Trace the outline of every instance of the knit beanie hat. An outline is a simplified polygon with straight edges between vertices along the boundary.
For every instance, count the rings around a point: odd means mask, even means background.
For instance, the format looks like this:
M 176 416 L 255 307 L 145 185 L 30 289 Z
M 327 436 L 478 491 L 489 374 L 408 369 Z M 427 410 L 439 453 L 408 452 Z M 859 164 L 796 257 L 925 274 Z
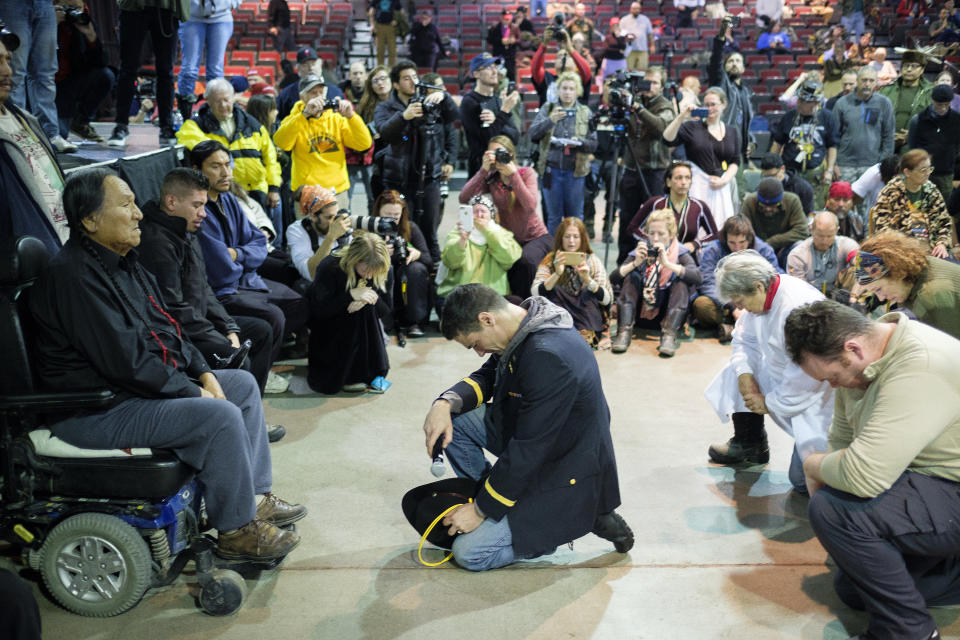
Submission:
M 758 186 L 757 195 L 759 202 L 765 205 L 773 205 L 778 203 L 782 200 L 784 192 L 782 182 L 774 177 L 766 177 L 761 180 Z

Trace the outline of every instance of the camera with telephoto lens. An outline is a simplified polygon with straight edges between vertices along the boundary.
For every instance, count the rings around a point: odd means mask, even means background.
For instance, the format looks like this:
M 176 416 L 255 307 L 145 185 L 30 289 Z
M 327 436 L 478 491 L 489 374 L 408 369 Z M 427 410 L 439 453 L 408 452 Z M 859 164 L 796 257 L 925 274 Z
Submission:
M 91 22 L 91 18 L 89 14 L 85 9 L 67 5 L 59 5 L 57 8 L 64 13 L 64 17 L 67 24 L 72 24 L 82 26 L 89 25 Z
M 546 28 L 552 38 L 558 42 L 562 42 L 569 37 L 565 27 L 566 20 L 564 12 L 556 12 L 553 17 L 553 23 Z
M 354 229 L 358 229 L 378 234 L 383 238 L 388 248 L 393 246 L 393 261 L 398 264 L 400 260 L 405 263 L 408 253 L 406 241 L 399 234 L 399 221 L 393 218 L 385 217 L 356 215 L 350 217 Z M 337 214 L 347 213 L 344 209 Z
M 500 164 L 507 164 L 513 161 L 513 157 L 511 153 L 503 147 L 500 147 L 495 150 L 495 161 Z

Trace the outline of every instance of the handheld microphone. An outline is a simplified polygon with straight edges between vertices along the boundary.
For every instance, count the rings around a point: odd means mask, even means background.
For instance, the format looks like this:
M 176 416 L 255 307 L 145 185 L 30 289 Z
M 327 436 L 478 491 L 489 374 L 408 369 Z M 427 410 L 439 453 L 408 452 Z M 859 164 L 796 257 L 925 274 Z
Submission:
M 433 450 L 433 459 L 430 470 L 433 475 L 438 478 L 442 477 L 445 473 L 444 452 L 443 453 L 442 440 L 442 435 L 435 443 Z

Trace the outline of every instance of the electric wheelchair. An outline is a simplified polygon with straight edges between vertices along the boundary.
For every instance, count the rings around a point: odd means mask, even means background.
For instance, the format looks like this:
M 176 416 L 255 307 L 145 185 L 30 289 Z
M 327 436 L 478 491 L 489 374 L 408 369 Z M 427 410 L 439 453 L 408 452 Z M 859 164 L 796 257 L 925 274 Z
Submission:
M 46 247 L 34 237 L 6 239 L 0 247 L 0 346 L 6 366 L 0 381 L 0 538 L 20 546 L 26 563 L 40 574 L 52 597 L 67 610 L 86 616 L 105 617 L 120 614 L 135 606 L 149 588 L 171 584 L 191 558 L 195 560 L 199 585 L 199 606 L 211 615 L 227 615 L 239 609 L 245 595 L 245 582 L 236 571 L 216 567 L 213 553 L 214 541 L 201 533 L 202 503 L 194 470 L 169 452 L 146 449 L 107 451 L 81 449 L 65 443 L 41 428 L 45 417 L 64 412 L 97 409 L 111 400 L 113 392 L 38 393 L 31 363 L 31 320 L 25 304 L 31 285 L 50 261 Z

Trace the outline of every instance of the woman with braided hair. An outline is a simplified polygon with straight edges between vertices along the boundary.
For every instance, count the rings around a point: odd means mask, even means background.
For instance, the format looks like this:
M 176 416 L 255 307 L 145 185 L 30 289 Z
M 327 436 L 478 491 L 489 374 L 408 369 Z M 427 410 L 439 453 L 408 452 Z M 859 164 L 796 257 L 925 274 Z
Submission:
M 168 449 L 197 471 L 211 524 L 219 530 L 217 553 L 231 559 L 266 561 L 282 558 L 300 542 L 299 534 L 279 528 L 307 515 L 304 506 L 287 503 L 271 493 L 272 471 L 259 389 L 253 376 L 245 370 L 211 371 L 201 353 L 189 341 L 165 307 L 154 277 L 139 264 L 135 248 L 140 242 L 139 221 L 143 218 L 128 184 L 107 169 L 87 169 L 69 177 L 62 196 L 71 236 L 29 293 L 29 308 L 36 322 L 37 376 L 49 390 L 63 392 L 110 389 L 115 395 L 106 408 L 73 415 L 49 425 L 54 435 L 75 446 L 103 449 L 149 447 Z M 257 504 L 254 497 L 259 493 L 265 497 Z

